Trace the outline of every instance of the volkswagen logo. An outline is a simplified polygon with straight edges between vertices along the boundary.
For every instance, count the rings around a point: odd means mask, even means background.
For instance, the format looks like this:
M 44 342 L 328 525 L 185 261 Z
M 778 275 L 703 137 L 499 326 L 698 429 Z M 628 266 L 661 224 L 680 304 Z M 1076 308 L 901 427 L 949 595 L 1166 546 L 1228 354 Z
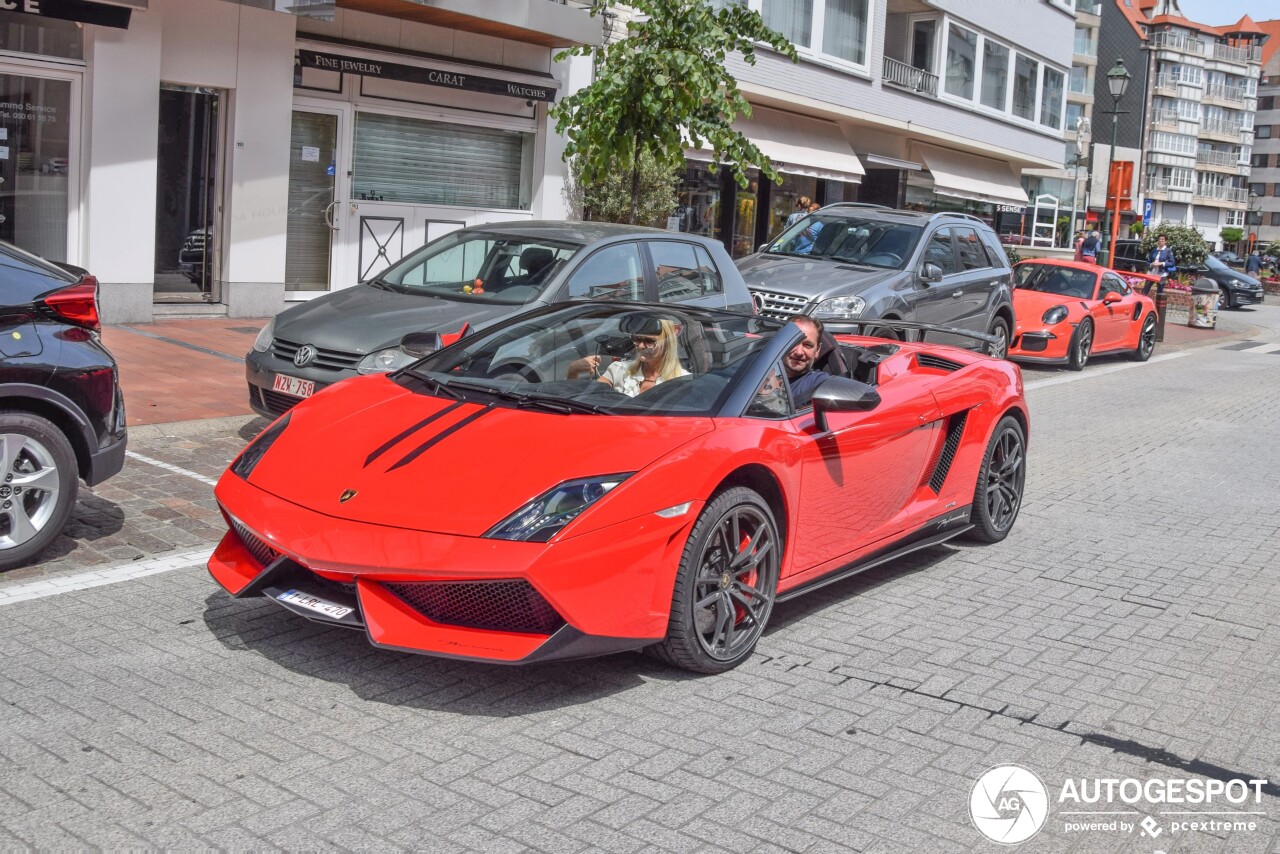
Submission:
M 315 358 L 317 354 L 317 350 L 313 345 L 305 344 L 297 350 L 293 359 L 295 366 L 300 367 L 304 367 L 311 363 Z

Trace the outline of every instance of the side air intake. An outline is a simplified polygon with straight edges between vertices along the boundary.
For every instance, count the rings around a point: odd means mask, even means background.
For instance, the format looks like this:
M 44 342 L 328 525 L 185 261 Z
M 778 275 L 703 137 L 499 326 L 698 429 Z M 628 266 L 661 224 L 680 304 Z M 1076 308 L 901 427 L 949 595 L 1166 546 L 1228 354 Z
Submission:
M 967 419 L 967 412 L 961 412 L 950 417 L 948 421 L 947 432 L 940 454 L 928 484 L 931 490 L 936 494 L 940 492 L 952 465 L 960 442 Z

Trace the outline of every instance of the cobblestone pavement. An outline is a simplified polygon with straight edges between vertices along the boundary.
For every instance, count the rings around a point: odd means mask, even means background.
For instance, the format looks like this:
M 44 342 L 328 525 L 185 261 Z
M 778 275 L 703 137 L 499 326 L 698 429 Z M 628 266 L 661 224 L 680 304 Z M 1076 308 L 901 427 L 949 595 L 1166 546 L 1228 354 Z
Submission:
M 1004 850 L 978 833 L 968 815 L 973 783 L 990 767 L 1014 762 L 1035 772 L 1048 788 L 1051 812 L 1041 832 L 1018 849 L 1029 852 L 1280 852 L 1280 567 L 1280 445 L 1280 308 L 1265 306 L 1250 313 L 1259 334 L 1138 364 L 1098 359 L 1083 372 L 1026 370 L 1033 419 L 1026 501 L 1015 533 L 996 546 L 944 545 L 779 607 L 754 659 L 725 676 L 693 678 L 636 654 L 515 670 L 376 651 L 358 634 L 310 624 L 265 601 L 230 601 L 187 554 L 210 547 L 222 529 L 206 485 L 262 422 L 242 419 L 137 430 L 124 474 L 85 496 L 64 550 L 40 567 L 5 574 L 0 588 L 0 848 L 426 849 L 433 851 L 745 851 L 990 852 Z M 1059 803 L 1066 782 L 1269 779 L 1246 804 Z M 79 590 L 85 572 L 134 562 L 141 568 L 133 579 Z M 1150 830 L 1072 830 L 1081 821 L 1139 823 L 1149 816 Z M 1253 823 L 1253 828 L 1180 829 L 1189 821 Z

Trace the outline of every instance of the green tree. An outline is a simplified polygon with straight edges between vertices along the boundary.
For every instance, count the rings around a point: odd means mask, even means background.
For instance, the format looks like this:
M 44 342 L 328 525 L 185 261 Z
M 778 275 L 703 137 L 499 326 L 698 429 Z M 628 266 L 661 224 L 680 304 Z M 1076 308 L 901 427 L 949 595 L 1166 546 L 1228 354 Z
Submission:
M 584 184 L 580 172 L 581 159 L 575 158 L 570 161 L 570 173 L 566 184 L 565 195 L 571 207 L 581 212 L 583 219 L 593 221 L 628 223 L 658 227 L 665 226 L 666 218 L 676 207 L 679 176 L 657 163 L 649 152 L 643 151 L 640 156 L 639 187 L 633 189 L 632 176 L 628 173 L 615 171 L 607 174 L 604 179 L 592 184 Z
M 1202 263 L 1210 250 L 1201 233 L 1194 227 L 1165 220 L 1151 226 L 1145 230 L 1141 245 L 1142 251 L 1148 254 L 1155 246 L 1160 235 L 1165 235 L 1168 246 L 1173 250 L 1176 261 L 1179 268 Z
M 734 3 L 715 10 L 706 0 L 631 0 L 627 4 L 637 15 L 628 25 L 628 36 L 598 48 L 584 44 L 556 54 L 556 59 L 593 55 L 597 64 L 594 82 L 554 105 L 549 112 L 567 141 L 564 157 L 578 160 L 577 173 L 582 186 L 604 183 L 611 173 L 630 174 L 633 203 L 629 221 L 635 223 L 639 215 L 639 193 L 645 153 L 660 167 L 673 174 L 683 166 L 685 146 L 710 147 L 742 187 L 748 187 L 748 170 L 756 166 L 767 180 L 781 180 L 767 157 L 731 125 L 737 115 L 750 115 L 752 109 L 724 64 L 729 54 L 739 52 L 746 63 L 755 65 L 756 43 L 763 43 L 797 62 L 794 45 L 765 25 L 759 14 Z M 592 10 L 593 16 L 614 8 L 620 0 L 600 0 Z
M 1243 229 L 1239 227 L 1229 226 L 1221 229 L 1220 234 L 1222 241 L 1226 244 L 1234 244 L 1239 242 L 1244 238 L 1244 233 Z

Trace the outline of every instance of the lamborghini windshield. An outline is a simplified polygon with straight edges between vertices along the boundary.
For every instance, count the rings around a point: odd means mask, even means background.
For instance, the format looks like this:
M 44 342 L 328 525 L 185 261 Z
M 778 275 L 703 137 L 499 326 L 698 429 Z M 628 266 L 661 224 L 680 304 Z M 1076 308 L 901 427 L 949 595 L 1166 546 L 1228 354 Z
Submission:
M 751 357 L 783 325 L 778 321 L 726 312 L 670 309 L 664 306 L 574 303 L 472 336 L 411 366 L 395 379 L 405 386 L 431 395 L 566 414 L 601 414 L 706 415 L 717 411 Z
M 500 234 L 466 230 L 455 232 L 429 244 L 394 265 L 370 283 L 375 286 L 406 293 L 422 294 L 456 300 L 509 304 L 524 304 L 538 297 L 567 260 L 582 248 L 580 244 L 504 233 Z
M 848 211 L 827 213 L 821 211 L 802 219 L 787 229 L 766 250 L 772 254 L 799 255 L 876 268 L 903 269 L 913 254 L 922 232 L 921 226 L 889 220 L 873 213 L 851 215 Z

